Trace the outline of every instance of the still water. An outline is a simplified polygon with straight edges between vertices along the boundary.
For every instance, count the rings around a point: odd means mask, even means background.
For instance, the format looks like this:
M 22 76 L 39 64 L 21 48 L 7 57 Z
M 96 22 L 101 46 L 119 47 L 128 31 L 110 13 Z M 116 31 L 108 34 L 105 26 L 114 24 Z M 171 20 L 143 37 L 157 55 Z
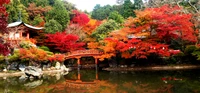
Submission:
M 22 79 L 19 77 L 14 77 L 0 78 L 0 93 L 200 93 L 200 70 L 191 70 L 169 71 L 139 71 L 125 72 L 121 71 L 121 72 L 98 71 L 94 69 L 85 70 L 81 69 L 79 72 L 76 70 L 70 72 L 66 75 L 60 75 L 59 73 L 54 75 L 45 75 L 40 79 L 31 80 L 29 79 Z

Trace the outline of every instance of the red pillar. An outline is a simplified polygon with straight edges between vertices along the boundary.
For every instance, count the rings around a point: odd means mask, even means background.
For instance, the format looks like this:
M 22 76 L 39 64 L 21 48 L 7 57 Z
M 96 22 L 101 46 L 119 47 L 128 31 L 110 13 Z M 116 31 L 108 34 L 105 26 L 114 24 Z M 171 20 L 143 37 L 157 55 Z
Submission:
M 18 38 L 22 38 L 22 32 L 20 30 L 19 34 L 20 32 L 20 37 Z
M 97 71 L 98 69 L 98 57 L 94 57 L 95 59 L 95 67 Z
M 80 58 L 82 57 L 76 57 L 78 66 L 77 68 L 78 72 L 78 76 L 76 82 L 81 82 L 81 81 L 80 78 L 81 80 L 80 69 L 80 63 L 81 65 Z

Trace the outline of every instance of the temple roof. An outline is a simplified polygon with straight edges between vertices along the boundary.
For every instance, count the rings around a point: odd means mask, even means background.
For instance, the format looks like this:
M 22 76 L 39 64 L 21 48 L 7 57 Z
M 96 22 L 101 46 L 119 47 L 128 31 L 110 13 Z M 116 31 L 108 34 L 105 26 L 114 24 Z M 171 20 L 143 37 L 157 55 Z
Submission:
M 44 27 L 37 27 L 29 25 L 21 21 L 17 21 L 19 22 L 15 22 L 8 24 L 7 28 L 18 26 L 22 24 L 29 28 L 39 30 L 44 29 Z

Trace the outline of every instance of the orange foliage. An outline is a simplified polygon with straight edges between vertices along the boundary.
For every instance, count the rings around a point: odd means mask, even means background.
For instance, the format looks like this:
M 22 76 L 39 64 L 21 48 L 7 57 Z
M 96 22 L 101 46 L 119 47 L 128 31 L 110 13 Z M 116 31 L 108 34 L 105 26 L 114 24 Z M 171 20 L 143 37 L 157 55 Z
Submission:
M 99 57 L 101 61 L 105 59 L 106 57 L 108 59 L 114 56 L 116 56 L 116 52 L 115 48 L 117 44 L 117 40 L 107 39 L 106 39 L 101 42 L 105 44 L 98 47 L 102 50 L 103 50 L 103 55 L 102 55 Z
M 63 62 L 65 59 L 65 55 L 63 54 L 56 54 L 48 58 L 49 61 L 54 62 Z
M 85 25 L 84 25 L 82 29 L 86 34 L 91 35 L 94 30 L 101 24 L 101 21 L 96 20 L 94 19 L 90 19 L 90 21 Z
M 33 47 L 29 49 L 22 49 L 21 47 L 20 51 L 19 55 L 20 53 L 20 58 L 23 59 L 34 61 L 38 62 L 45 61 L 46 61 L 48 56 L 46 52 L 44 50 Z
M 37 42 L 35 39 L 31 38 L 28 38 L 30 39 L 28 40 L 34 44 L 38 43 Z
M 100 44 L 97 42 L 89 42 L 88 44 L 87 42 L 87 47 L 91 49 L 97 49 L 98 48 Z

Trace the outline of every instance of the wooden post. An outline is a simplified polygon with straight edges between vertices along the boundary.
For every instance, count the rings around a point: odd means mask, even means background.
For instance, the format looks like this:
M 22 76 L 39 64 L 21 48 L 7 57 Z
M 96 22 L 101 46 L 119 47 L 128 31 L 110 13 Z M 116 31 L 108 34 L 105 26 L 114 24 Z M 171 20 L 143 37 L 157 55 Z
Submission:
M 22 38 L 22 31 L 18 32 L 20 33 L 20 38 Z
M 80 68 L 80 63 L 81 65 L 80 58 L 82 57 L 76 57 L 77 61 L 78 68 Z
M 82 57 L 76 57 L 78 66 L 77 68 L 78 72 L 78 78 L 77 76 L 78 80 L 75 81 L 77 82 L 81 82 L 80 78 L 81 80 L 80 69 L 80 63 L 81 65 L 80 58 Z
M 29 39 L 29 33 L 27 33 L 27 37 L 25 38 Z
M 93 57 L 95 58 L 95 66 L 97 72 L 98 69 L 98 58 L 97 57 Z

